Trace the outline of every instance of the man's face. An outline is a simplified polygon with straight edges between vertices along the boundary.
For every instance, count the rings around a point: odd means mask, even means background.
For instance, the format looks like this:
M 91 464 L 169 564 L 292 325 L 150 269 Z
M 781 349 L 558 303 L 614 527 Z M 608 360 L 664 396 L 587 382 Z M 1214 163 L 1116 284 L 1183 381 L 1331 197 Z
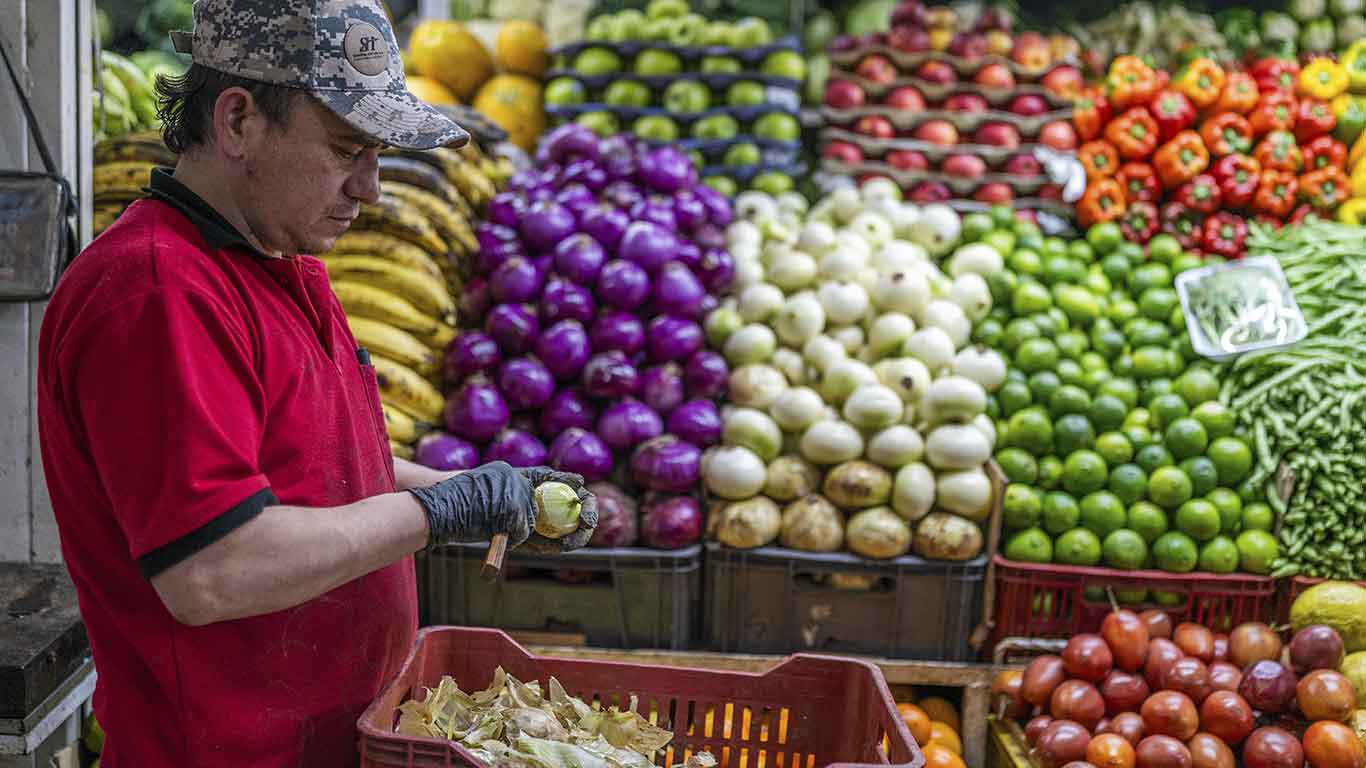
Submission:
M 328 251 L 358 214 L 361 203 L 375 203 L 379 198 L 378 157 L 380 144 L 352 128 L 311 97 L 298 97 L 286 123 L 256 135 L 248 143 L 245 159 L 245 189 L 241 190 L 241 209 L 249 227 L 266 249 L 287 254 L 297 253 L 314 254 Z

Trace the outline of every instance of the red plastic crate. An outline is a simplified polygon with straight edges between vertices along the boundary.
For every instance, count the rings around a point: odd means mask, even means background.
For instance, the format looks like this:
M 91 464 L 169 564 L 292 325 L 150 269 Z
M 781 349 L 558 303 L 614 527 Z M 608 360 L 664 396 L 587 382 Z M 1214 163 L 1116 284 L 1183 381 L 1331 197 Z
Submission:
M 1124 571 L 1107 568 L 1034 564 L 1007 560 L 998 553 L 993 560 L 995 575 L 995 603 L 990 648 L 1005 637 L 1040 638 L 1067 638 L 1079 633 L 1098 631 L 1105 616 L 1113 609 L 1107 596 L 1087 596 L 1087 590 L 1145 590 L 1180 594 L 1181 602 L 1167 606 L 1150 600 L 1140 605 L 1124 605 L 1139 610 L 1154 607 L 1167 611 L 1176 622 L 1191 621 L 1225 632 L 1244 621 L 1269 621 L 1274 617 L 1276 585 L 1271 578 L 1245 574 L 1173 573 L 1152 570 Z
M 1290 611 L 1295 600 L 1305 591 L 1311 587 L 1328 580 L 1327 579 L 1303 576 L 1297 576 L 1281 579 L 1279 583 L 1277 610 L 1276 614 L 1278 623 L 1286 626 L 1290 625 Z M 1354 582 L 1362 587 L 1366 587 L 1366 580 Z
M 396 707 L 450 674 L 465 691 L 485 688 L 499 665 L 519 680 L 547 682 L 554 675 L 571 695 L 602 706 L 628 706 L 631 695 L 638 696 L 637 711 L 675 733 L 672 741 L 656 760 L 662 767 L 677 764 L 696 751 L 711 751 L 722 768 L 849 768 L 855 765 L 895 765 L 901 768 L 924 768 L 924 758 L 900 717 L 880 669 L 864 661 L 798 653 L 763 674 L 534 656 L 498 629 L 431 627 L 422 629 L 400 671 L 358 720 L 361 768 L 483 765 L 456 742 L 395 734 Z

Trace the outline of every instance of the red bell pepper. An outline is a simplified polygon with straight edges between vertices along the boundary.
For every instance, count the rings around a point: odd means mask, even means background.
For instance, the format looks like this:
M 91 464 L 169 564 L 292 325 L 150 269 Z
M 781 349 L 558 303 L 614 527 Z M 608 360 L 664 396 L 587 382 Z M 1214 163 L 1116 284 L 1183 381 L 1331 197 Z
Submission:
M 1159 213 L 1157 208 L 1153 203 L 1145 202 L 1137 202 L 1129 205 L 1120 220 L 1121 231 L 1127 241 L 1145 245 L 1159 231 Z
M 1232 154 L 1249 152 L 1253 145 L 1253 133 L 1249 122 L 1239 114 L 1231 112 L 1224 112 L 1205 120 L 1200 129 L 1201 138 L 1213 156 L 1220 157 Z
M 1161 187 L 1155 172 L 1150 164 L 1137 162 L 1127 162 L 1120 167 L 1116 178 L 1122 189 L 1125 199 L 1129 202 L 1156 202 L 1161 194 Z
M 1252 203 L 1254 211 L 1279 219 L 1283 221 L 1293 209 L 1298 195 L 1298 180 L 1292 173 L 1269 169 L 1263 171 Z
M 1194 123 L 1196 115 L 1196 107 L 1186 95 L 1176 90 L 1167 89 L 1159 92 L 1150 105 L 1149 108 L 1158 125 L 1159 141 L 1167 141 L 1178 133 L 1188 128 Z
M 1314 207 L 1308 203 L 1304 203 L 1295 208 L 1290 217 L 1289 223 L 1294 224 L 1300 223 L 1311 214 L 1315 212 Z
M 1202 228 L 1201 244 L 1206 253 L 1222 256 L 1227 259 L 1241 258 L 1244 250 L 1247 233 L 1247 223 L 1241 216 L 1225 211 L 1216 214 L 1206 219 Z
M 1262 93 L 1256 106 L 1249 117 L 1249 121 L 1255 135 L 1259 136 L 1274 130 L 1293 130 L 1297 114 L 1297 100 L 1293 93 L 1278 91 L 1270 91 Z
M 1222 202 L 1222 194 L 1216 179 L 1210 174 L 1202 173 L 1179 187 L 1176 192 L 1176 200 L 1198 212 L 1207 215 L 1215 212 L 1220 209 Z
M 1091 180 L 1113 176 L 1119 168 L 1119 160 L 1117 150 L 1108 142 L 1103 140 L 1087 141 L 1078 150 L 1078 158 L 1084 167 L 1087 178 Z
M 1304 155 L 1304 167 L 1308 170 L 1316 170 L 1327 167 L 1335 167 L 1346 170 L 1348 151 L 1346 145 L 1338 141 L 1331 136 L 1320 136 L 1311 140 L 1301 148 Z
M 1289 131 L 1277 130 L 1267 134 L 1255 149 L 1253 154 L 1263 169 L 1270 169 L 1297 174 L 1304 168 L 1303 154 L 1294 137 Z
M 1349 181 L 1345 173 L 1339 168 L 1331 166 L 1305 173 L 1299 180 L 1300 195 L 1318 211 L 1330 212 L 1346 201 L 1349 196 Z
M 1105 128 L 1105 138 L 1116 147 L 1122 157 L 1126 159 L 1141 159 L 1151 155 L 1158 142 L 1158 128 L 1155 120 L 1143 106 L 1137 106 L 1129 109 L 1112 120 Z
M 1190 129 L 1179 133 L 1155 152 L 1153 165 L 1164 188 L 1171 189 L 1189 181 L 1208 167 L 1210 158 L 1208 152 L 1198 134 Z
M 1109 178 L 1103 178 L 1090 183 L 1077 204 L 1078 223 L 1083 227 L 1089 227 L 1094 224 L 1117 219 L 1122 216 L 1126 208 L 1123 193 L 1117 181 Z
M 1294 130 L 1295 138 L 1302 144 L 1316 137 L 1331 133 L 1336 126 L 1337 121 L 1328 102 L 1314 99 L 1300 99 Z
M 1260 92 L 1277 91 L 1293 92 L 1297 84 L 1300 69 L 1298 63 L 1293 60 L 1276 58 L 1264 58 L 1254 63 L 1250 73 L 1256 82 Z
M 1246 206 L 1252 202 L 1260 182 L 1261 166 L 1255 159 L 1246 155 L 1230 155 L 1218 160 L 1213 169 L 1213 173 L 1219 184 L 1224 207 L 1237 208 Z
M 1102 90 L 1093 86 L 1083 89 L 1081 96 L 1073 104 L 1072 122 L 1081 141 L 1090 141 L 1100 136 L 1111 115 L 1110 106 Z
M 1105 80 L 1106 96 L 1114 109 L 1123 109 L 1136 104 L 1140 105 L 1149 103 L 1160 87 L 1157 73 L 1146 63 L 1137 57 L 1130 55 L 1124 55 L 1116 58 L 1111 64 Z
M 1200 245 L 1204 216 L 1177 201 L 1171 201 L 1162 206 L 1159 217 L 1161 232 L 1171 235 L 1180 243 L 1183 249 L 1191 249 Z
M 1228 75 L 1227 81 L 1213 109 L 1218 112 L 1232 112 L 1242 115 L 1249 113 L 1256 105 L 1259 94 L 1257 83 L 1251 76 L 1243 72 L 1233 72 Z

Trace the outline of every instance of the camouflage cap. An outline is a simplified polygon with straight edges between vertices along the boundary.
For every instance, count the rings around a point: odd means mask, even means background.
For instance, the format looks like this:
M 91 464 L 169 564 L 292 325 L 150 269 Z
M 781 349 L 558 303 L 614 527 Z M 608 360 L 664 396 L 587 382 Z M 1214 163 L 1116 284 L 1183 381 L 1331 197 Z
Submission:
M 386 144 L 408 149 L 428 149 L 439 146 L 460 146 L 469 141 L 469 134 L 457 124 L 407 91 L 400 49 L 380 0 L 196 0 L 193 7 L 194 31 L 171 33 L 177 51 L 191 54 L 194 63 L 245 78 L 307 90 L 348 124 Z

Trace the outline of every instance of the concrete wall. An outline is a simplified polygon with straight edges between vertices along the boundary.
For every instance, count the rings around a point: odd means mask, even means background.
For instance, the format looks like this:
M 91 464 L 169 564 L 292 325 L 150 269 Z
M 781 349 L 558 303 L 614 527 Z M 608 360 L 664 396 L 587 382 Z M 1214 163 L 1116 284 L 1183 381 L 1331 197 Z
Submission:
M 91 59 L 89 41 L 93 0 L 0 0 L 0 38 L 28 93 L 55 161 L 76 189 L 81 203 L 81 243 L 89 240 L 90 138 L 90 96 L 87 87 Z M 0 561 L 60 561 L 60 546 L 43 477 L 37 438 L 34 392 L 37 340 L 43 312 L 43 303 L 0 303 Z M 21 106 L 7 77 L 0 68 L 0 168 L 40 170 L 43 163 L 30 137 Z

